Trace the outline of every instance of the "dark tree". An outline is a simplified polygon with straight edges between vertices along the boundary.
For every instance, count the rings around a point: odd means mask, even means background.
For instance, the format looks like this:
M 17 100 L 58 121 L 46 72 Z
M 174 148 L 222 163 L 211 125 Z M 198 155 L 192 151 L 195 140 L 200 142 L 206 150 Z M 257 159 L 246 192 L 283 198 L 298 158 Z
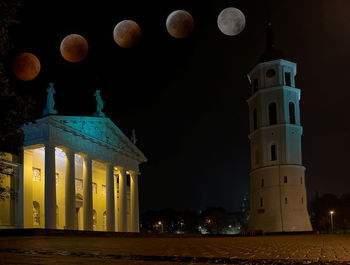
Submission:
M 195 212 L 188 210 L 186 210 L 183 214 L 183 224 L 184 222 L 183 231 L 185 233 L 191 233 L 189 234 L 199 233 L 198 227 L 199 223 L 199 219 L 197 214 Z
M 331 223 L 330 210 L 334 211 L 333 219 L 334 225 L 334 230 L 350 230 L 350 214 L 349 210 L 350 204 L 350 194 L 344 194 L 339 197 L 333 194 L 323 194 L 321 197 L 317 192 L 316 195 L 312 200 L 310 204 L 311 221 L 314 230 L 321 232 L 331 232 Z
M 227 228 L 228 222 L 228 216 L 226 210 L 222 208 L 218 207 L 208 207 L 200 214 L 202 226 L 206 228 L 210 234 L 221 234 L 225 233 Z
M 9 51 L 12 47 L 9 31 L 11 26 L 16 23 L 15 16 L 21 3 L 21 0 L 2 0 L 0 3 L 0 152 L 7 152 L 18 155 L 21 153 L 21 149 L 23 145 L 23 133 L 21 129 L 22 125 L 30 121 L 35 121 L 32 112 L 35 104 L 31 97 L 27 96 L 25 98 L 10 90 L 10 85 L 8 75 L 3 62 Z M 7 166 L 7 164 L 0 161 L 0 199 L 11 197 L 15 190 L 3 186 L 4 178 L 6 175 L 12 177 L 14 173 L 12 167 Z
M 26 123 L 35 120 L 32 113 L 35 104 L 31 97 L 27 96 L 23 97 L 11 90 L 8 75 L 8 69 L 5 69 L 3 62 L 9 51 L 12 47 L 9 31 L 12 24 L 19 22 L 14 18 L 21 4 L 21 0 L 2 0 L 0 3 L 0 150 L 16 154 L 18 155 L 23 144 L 23 133 L 21 129 L 21 126 Z

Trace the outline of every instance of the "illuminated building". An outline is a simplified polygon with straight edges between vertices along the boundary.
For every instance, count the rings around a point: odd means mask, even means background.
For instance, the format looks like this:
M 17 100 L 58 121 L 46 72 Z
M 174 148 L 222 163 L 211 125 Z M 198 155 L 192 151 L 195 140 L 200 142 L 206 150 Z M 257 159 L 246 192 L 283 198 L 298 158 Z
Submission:
M 24 144 L 23 165 L 18 165 L 19 170 L 16 179 L 17 185 L 11 185 L 16 191 L 18 195 L 15 201 L 15 207 L 0 205 L 4 209 L 0 214 L 2 219 L 9 220 L 4 216 L 15 209 L 12 220 L 6 227 L 41 228 L 79 230 L 139 232 L 138 176 L 140 163 L 146 162 L 146 158 L 138 148 L 120 130 L 109 118 L 101 117 L 84 117 L 49 115 L 53 109 L 53 104 L 47 116 L 23 127 L 25 137 Z M 98 111 L 102 110 L 103 105 Z

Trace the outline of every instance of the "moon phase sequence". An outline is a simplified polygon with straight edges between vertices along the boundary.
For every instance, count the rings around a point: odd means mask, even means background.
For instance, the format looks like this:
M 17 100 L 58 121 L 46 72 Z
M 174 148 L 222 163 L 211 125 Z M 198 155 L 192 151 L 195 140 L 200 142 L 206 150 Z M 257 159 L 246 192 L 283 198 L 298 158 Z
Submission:
M 123 20 L 116 25 L 113 32 L 113 36 L 115 41 L 120 47 L 125 48 L 130 48 L 135 46 L 139 41 L 141 37 L 141 29 L 137 23 L 131 20 Z
M 169 14 L 166 20 L 166 27 L 168 32 L 172 37 L 180 39 L 188 37 L 192 32 L 194 28 L 194 20 L 191 14 L 184 10 L 176 10 Z M 239 35 L 245 27 L 246 21 L 243 12 L 238 9 L 233 7 L 229 7 L 221 11 L 217 19 L 217 23 L 218 27 L 223 34 L 230 36 Z M 69 34 L 61 41 L 60 48 L 60 52 L 63 58 L 69 62 L 75 63 L 83 60 L 86 56 L 88 52 L 88 43 L 83 36 L 76 34 Z M 115 41 L 120 47 L 127 48 L 134 47 L 140 41 L 142 33 L 139 25 L 135 22 L 131 20 L 123 20 L 116 25 L 113 32 L 113 37 Z M 41 69 L 40 62 L 36 56 L 31 53 L 20 53 L 14 60 L 12 66 L 13 72 L 17 78 L 26 81 L 30 81 L 37 77 Z
M 41 67 L 40 61 L 39 60 L 34 54 L 25 52 L 18 55 L 17 55 L 13 61 L 12 68 L 13 72 L 17 78 L 24 81 L 28 81 L 32 80 L 37 77 L 40 71 Z
M 82 61 L 86 56 L 88 51 L 88 44 L 84 37 L 80 35 L 76 34 L 70 34 L 63 39 L 60 46 L 60 50 L 61 54 L 65 60 L 69 61 L 74 63 Z
M 191 34 L 194 28 L 194 21 L 192 15 L 186 11 L 182 10 L 176 10 L 169 15 L 166 21 L 166 25 L 168 32 L 172 37 L 177 38 L 185 38 Z
M 233 36 L 237 35 L 242 32 L 245 26 L 246 22 L 243 12 L 238 9 L 233 7 L 229 7 L 221 11 L 218 17 L 217 22 L 219 28 L 222 33 L 229 36 Z

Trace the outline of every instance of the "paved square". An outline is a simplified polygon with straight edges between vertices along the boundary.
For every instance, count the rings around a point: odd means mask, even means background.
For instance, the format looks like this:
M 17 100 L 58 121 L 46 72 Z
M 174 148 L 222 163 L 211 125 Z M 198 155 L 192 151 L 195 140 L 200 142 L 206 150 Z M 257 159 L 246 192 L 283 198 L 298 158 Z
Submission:
M 277 236 L 238 237 L 155 237 L 101 237 L 73 236 L 26 236 L 0 237 L 0 264 L 137 264 L 198 264 L 202 263 L 211 264 L 336 264 L 350 264 L 350 235 L 279 235 Z

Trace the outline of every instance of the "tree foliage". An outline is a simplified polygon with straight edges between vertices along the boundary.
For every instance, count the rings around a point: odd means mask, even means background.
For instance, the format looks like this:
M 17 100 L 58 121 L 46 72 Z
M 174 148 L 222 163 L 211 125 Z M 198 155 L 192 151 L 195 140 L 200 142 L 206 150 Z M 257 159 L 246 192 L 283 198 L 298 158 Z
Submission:
M 201 219 L 201 225 L 206 228 L 209 233 L 212 234 L 221 234 L 225 233 L 228 225 L 228 215 L 225 209 L 220 207 L 209 207 L 202 211 L 200 215 Z
M 23 142 L 23 133 L 21 129 L 21 126 L 26 123 L 34 120 L 32 113 L 35 103 L 31 97 L 27 96 L 25 98 L 10 89 L 10 84 L 7 70 L 4 65 L 4 60 L 12 46 L 9 32 L 11 25 L 19 22 L 14 18 L 21 4 L 22 0 L 2 0 L 0 3 L 0 150 L 18 154 Z

